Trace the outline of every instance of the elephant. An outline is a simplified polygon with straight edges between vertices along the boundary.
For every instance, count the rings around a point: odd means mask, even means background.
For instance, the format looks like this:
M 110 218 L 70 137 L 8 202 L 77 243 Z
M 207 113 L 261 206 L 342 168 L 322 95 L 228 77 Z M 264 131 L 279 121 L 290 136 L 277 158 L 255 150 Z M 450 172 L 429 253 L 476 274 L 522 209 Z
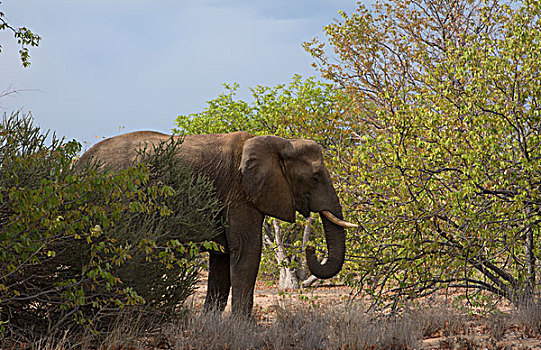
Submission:
M 314 247 L 306 247 L 305 254 L 308 268 L 315 277 L 326 279 L 336 276 L 343 264 L 345 253 L 345 227 L 356 227 L 356 225 L 343 221 L 342 210 L 338 197 L 333 187 L 329 173 L 324 164 L 321 147 L 314 141 L 303 139 L 287 139 L 275 136 L 255 136 L 247 132 L 239 131 L 233 133 L 185 136 L 177 151 L 180 160 L 189 164 L 193 171 L 204 175 L 213 181 L 217 194 L 225 206 L 223 217 L 225 224 L 219 240 L 224 243 L 225 252 L 209 251 L 209 264 L 208 287 L 204 308 L 224 311 L 231 288 L 232 292 L 231 312 L 235 314 L 249 315 L 252 309 L 254 288 L 262 253 L 262 225 L 266 215 L 288 222 L 294 222 L 297 212 L 307 217 L 313 212 L 319 213 L 324 227 L 328 256 L 324 263 L 318 262 Z M 97 161 L 110 168 L 121 169 L 131 166 L 136 158 L 140 148 L 155 145 L 179 137 L 151 131 L 137 131 L 106 139 L 96 144 L 83 154 L 78 161 L 79 165 Z

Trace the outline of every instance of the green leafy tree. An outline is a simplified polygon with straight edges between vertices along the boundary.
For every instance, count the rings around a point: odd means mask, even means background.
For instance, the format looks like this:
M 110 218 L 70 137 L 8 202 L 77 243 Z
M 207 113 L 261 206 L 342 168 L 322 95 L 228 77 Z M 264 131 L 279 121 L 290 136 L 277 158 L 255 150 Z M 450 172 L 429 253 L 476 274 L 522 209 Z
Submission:
M 359 289 L 378 296 L 409 297 L 429 295 L 445 287 L 460 287 L 470 291 L 483 291 L 506 298 L 516 304 L 531 300 L 539 285 L 540 159 L 540 96 L 541 4 L 535 0 L 509 4 L 496 1 L 455 0 L 451 1 L 392 1 L 377 4 L 371 11 L 361 5 L 354 14 L 342 13 L 341 19 L 325 28 L 333 54 L 328 51 L 326 43 L 315 40 L 305 44 L 325 78 L 331 79 L 349 94 L 355 112 L 350 114 L 355 146 L 348 148 L 350 164 L 343 164 L 341 178 L 351 206 L 356 209 L 364 230 L 356 238 L 354 255 L 358 256 Z
M 236 99 L 237 92 L 239 88 L 238 84 L 224 84 L 226 92 L 222 93 L 215 99 L 207 102 L 208 106 L 204 111 L 188 115 L 177 116 L 175 123 L 177 127 L 173 131 L 178 134 L 223 133 L 232 132 L 241 130 L 250 132 L 256 135 L 271 134 L 286 137 L 304 137 L 314 139 L 328 149 L 338 145 L 351 128 L 346 124 L 351 121 L 343 116 L 348 103 L 347 98 L 331 84 L 319 82 L 312 78 L 303 80 L 301 76 L 295 75 L 289 84 L 282 84 L 275 87 L 267 87 L 259 85 L 249 89 L 252 96 L 252 101 L 248 102 Z
M 20 57 L 23 67 L 28 67 L 30 63 L 29 47 L 38 47 L 41 37 L 25 27 L 20 27 L 16 28 L 8 22 L 5 16 L 4 12 L 1 11 L 1 1 L 0 3 L 0 31 L 5 31 L 3 30 L 11 31 L 20 48 L 19 51 Z M 0 52 L 2 52 L 2 46 L 0 43 Z

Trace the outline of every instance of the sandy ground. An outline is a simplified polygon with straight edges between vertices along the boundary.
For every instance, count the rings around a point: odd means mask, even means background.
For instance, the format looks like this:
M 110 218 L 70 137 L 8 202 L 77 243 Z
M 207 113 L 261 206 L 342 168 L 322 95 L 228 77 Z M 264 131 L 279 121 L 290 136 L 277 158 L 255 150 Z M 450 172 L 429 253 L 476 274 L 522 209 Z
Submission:
M 305 290 L 302 294 L 297 290 L 279 291 L 275 284 L 271 284 L 257 280 L 254 296 L 254 308 L 257 313 L 262 312 L 271 312 L 279 305 L 303 302 L 306 303 L 344 303 L 350 298 L 351 290 L 350 288 L 343 286 L 324 285 L 313 289 Z M 198 309 L 203 306 L 207 289 L 207 273 L 203 272 L 197 285 L 196 292 L 188 300 L 188 304 Z M 230 294 L 225 312 L 226 314 L 230 312 L 231 300 Z

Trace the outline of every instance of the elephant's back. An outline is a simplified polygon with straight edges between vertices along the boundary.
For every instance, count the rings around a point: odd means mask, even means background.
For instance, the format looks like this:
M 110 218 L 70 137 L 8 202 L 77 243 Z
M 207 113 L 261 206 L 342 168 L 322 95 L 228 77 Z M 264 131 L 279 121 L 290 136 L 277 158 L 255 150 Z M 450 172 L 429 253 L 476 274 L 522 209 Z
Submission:
M 227 182 L 232 180 L 233 173 L 237 172 L 242 154 L 242 149 L 245 141 L 254 136 L 246 132 L 240 131 L 226 134 L 190 135 L 172 137 L 184 139 L 179 145 L 178 154 L 180 159 L 188 164 L 197 172 L 202 173 L 214 179 L 226 179 Z M 172 136 L 158 132 L 150 131 L 137 131 L 108 138 L 98 143 L 84 153 L 74 166 L 81 171 L 88 163 L 99 162 L 105 169 L 118 170 L 125 169 L 133 165 L 141 149 L 152 150 L 155 145 L 170 140 Z M 218 187 L 222 184 L 217 183 Z
M 137 131 L 108 138 L 96 144 L 82 155 L 75 166 L 76 168 L 80 169 L 90 163 L 95 162 L 102 164 L 102 167 L 114 170 L 118 170 L 127 168 L 132 165 L 138 154 L 139 150 L 147 148 L 150 149 L 161 142 L 171 139 L 170 135 L 152 131 Z

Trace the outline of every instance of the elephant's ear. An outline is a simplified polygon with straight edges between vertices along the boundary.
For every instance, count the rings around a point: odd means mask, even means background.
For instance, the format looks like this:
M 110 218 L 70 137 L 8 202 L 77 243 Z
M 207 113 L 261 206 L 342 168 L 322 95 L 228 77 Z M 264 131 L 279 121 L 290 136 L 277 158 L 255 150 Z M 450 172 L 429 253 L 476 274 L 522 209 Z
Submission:
M 242 183 L 252 203 L 263 213 L 285 221 L 294 222 L 295 218 L 294 199 L 289 185 L 284 173 L 284 158 L 293 151 L 293 145 L 287 140 L 279 137 L 271 136 L 257 136 L 246 141 L 244 145 L 240 167 L 242 175 Z

